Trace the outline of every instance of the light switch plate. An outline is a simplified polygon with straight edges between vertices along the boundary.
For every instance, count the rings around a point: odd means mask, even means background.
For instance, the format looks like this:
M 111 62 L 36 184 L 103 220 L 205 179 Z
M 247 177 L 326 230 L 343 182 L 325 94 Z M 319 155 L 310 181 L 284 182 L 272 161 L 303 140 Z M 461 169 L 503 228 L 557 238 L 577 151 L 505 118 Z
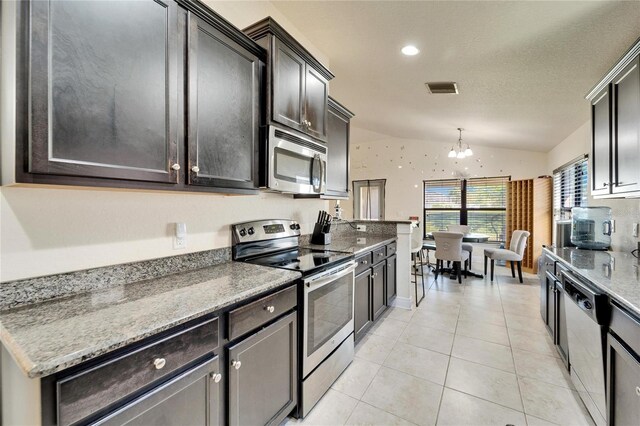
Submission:
M 611 233 L 615 233 L 616 229 L 615 224 L 615 219 L 611 219 L 610 221 L 611 225 Z
M 638 237 L 639 225 L 638 223 L 633 223 L 633 235 L 634 237 Z
M 173 241 L 173 249 L 182 249 L 186 248 L 187 244 L 187 238 L 186 223 L 175 223 L 175 235 Z
M 366 232 L 366 225 L 356 225 L 358 231 Z

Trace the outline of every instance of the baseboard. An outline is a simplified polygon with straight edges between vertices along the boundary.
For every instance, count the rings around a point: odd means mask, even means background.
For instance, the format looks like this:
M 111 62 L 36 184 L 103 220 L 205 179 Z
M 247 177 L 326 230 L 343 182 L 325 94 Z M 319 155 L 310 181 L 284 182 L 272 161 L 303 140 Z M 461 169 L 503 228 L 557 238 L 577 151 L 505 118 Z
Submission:
M 392 306 L 398 308 L 406 309 L 407 310 L 411 310 L 413 306 L 413 302 L 411 298 L 406 298 L 398 296 L 396 296 L 394 300 L 392 302 Z

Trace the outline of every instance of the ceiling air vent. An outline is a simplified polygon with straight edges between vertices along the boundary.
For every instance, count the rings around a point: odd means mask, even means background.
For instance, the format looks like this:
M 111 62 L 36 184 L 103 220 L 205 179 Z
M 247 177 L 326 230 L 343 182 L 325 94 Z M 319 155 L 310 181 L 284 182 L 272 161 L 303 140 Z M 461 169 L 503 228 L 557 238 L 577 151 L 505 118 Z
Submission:
M 457 83 L 453 82 L 426 82 L 425 85 L 428 91 L 432 94 L 459 94 L 458 90 Z

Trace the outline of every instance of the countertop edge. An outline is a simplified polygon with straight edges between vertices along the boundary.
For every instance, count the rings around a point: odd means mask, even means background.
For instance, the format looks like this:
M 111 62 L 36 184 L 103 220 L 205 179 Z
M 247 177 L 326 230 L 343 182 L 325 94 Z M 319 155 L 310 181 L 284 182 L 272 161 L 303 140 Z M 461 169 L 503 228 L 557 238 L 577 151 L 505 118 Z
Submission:
M 212 306 L 167 322 L 161 325 L 147 329 L 125 339 L 116 339 L 112 342 L 108 342 L 104 345 L 94 346 L 62 356 L 45 363 L 35 364 L 31 358 L 13 338 L 11 333 L 6 329 L 0 320 L 0 342 L 6 349 L 13 361 L 26 376 L 31 379 L 43 378 L 139 342 L 143 340 L 206 315 L 214 313 L 244 302 L 249 299 L 267 294 L 275 290 L 292 284 L 301 278 L 302 274 L 296 271 L 282 271 L 296 276 L 284 279 L 276 285 L 267 285 L 256 291 L 248 290 L 238 294 L 233 298 Z
M 555 260 L 560 262 L 573 272 L 582 278 L 606 293 L 611 299 L 616 301 L 623 308 L 631 312 L 631 314 L 640 319 L 640 307 L 636 306 L 614 291 L 606 287 L 599 284 L 583 274 L 571 264 L 557 255 L 547 247 L 543 247 L 543 251 L 555 259 Z

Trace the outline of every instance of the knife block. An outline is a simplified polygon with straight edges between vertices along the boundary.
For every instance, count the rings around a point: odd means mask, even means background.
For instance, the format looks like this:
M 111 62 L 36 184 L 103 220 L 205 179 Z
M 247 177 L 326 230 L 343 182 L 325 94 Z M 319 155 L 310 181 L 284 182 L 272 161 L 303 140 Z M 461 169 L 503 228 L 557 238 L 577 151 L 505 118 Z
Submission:
M 331 243 L 330 225 L 322 225 L 316 222 L 314 229 L 311 239 L 311 243 L 313 244 L 326 245 Z

